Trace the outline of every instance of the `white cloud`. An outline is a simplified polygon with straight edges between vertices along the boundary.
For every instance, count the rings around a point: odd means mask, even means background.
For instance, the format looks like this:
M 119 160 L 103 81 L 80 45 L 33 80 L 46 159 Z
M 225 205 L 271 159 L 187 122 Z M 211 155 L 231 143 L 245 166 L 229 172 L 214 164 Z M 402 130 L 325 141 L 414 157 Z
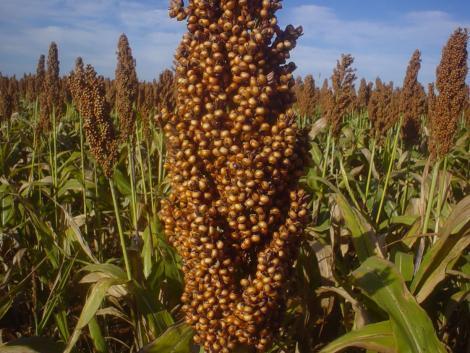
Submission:
M 358 70 L 358 75 L 372 80 L 378 75 L 385 80 L 393 80 L 400 85 L 405 73 L 409 58 L 414 50 L 418 48 L 422 51 L 422 67 L 420 73 L 420 79 L 426 83 L 434 80 L 435 67 L 439 62 L 441 49 L 454 29 L 458 27 L 469 27 L 470 23 L 461 23 L 452 18 L 449 14 L 441 11 L 425 11 L 405 13 L 391 21 L 373 20 L 348 20 L 340 18 L 331 8 L 317 5 L 301 5 L 287 11 L 283 19 L 286 23 L 301 24 L 304 29 L 304 36 L 300 39 L 298 47 L 292 57 L 298 63 L 299 73 L 304 74 L 311 72 L 316 73 L 316 77 L 329 77 L 336 62 L 342 53 L 351 53 L 355 58 L 355 66 Z
M 167 14 L 168 2 L 164 0 L 145 1 L 115 0 L 0 0 L 0 11 L 2 18 L 0 30 L 0 70 L 9 74 L 35 70 L 37 59 L 41 53 L 47 54 L 48 45 L 52 41 L 58 42 L 62 74 L 71 71 L 76 56 L 82 56 L 86 62 L 94 65 L 101 74 L 113 77 L 116 60 L 115 54 L 118 37 L 123 32 L 127 34 L 137 62 L 137 69 L 140 79 L 153 79 L 163 68 L 172 66 L 174 52 L 186 25 L 169 18 Z M 342 18 L 331 8 L 312 4 L 293 7 L 286 4 L 284 10 L 278 12 L 282 23 L 303 24 L 305 34 L 292 54 L 292 58 L 297 64 L 299 74 L 313 73 L 317 79 L 329 77 L 341 53 L 350 53 L 354 56 L 358 74 L 372 80 L 379 74 L 384 80 L 394 80 L 400 85 L 408 60 L 415 48 L 421 49 L 423 62 L 420 77 L 423 82 L 433 81 L 435 68 L 440 59 L 440 52 L 450 33 L 458 26 L 469 26 L 469 22 L 461 23 L 447 13 L 440 11 L 425 11 L 404 13 L 390 21 L 378 19 L 360 20 Z

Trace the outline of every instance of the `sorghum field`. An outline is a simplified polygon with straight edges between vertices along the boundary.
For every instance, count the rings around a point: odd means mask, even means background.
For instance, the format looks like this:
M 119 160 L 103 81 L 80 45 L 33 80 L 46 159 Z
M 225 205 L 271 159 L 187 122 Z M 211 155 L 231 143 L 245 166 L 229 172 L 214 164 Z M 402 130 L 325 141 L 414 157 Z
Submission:
M 175 69 L 162 72 L 154 82 L 138 82 L 131 45 L 124 34 L 118 40 L 115 78 L 100 77 L 92 66 L 78 57 L 73 72 L 59 73 L 58 46 L 52 42 L 47 56 L 39 56 L 36 74 L 13 77 L 0 76 L 0 352 L 137 352 L 141 353 L 318 352 L 470 352 L 470 189 L 469 88 L 466 84 L 468 31 L 457 27 L 443 47 L 434 83 L 425 88 L 416 80 L 422 60 L 419 49 L 412 53 L 402 82 L 366 81 L 357 77 L 352 54 L 343 55 L 333 64 L 331 77 L 318 85 L 311 75 L 297 79 L 289 55 L 302 35 L 302 27 L 278 28 L 275 15 L 281 0 L 226 0 L 218 2 L 191 0 L 188 6 L 173 0 L 169 15 L 188 25 L 175 56 Z

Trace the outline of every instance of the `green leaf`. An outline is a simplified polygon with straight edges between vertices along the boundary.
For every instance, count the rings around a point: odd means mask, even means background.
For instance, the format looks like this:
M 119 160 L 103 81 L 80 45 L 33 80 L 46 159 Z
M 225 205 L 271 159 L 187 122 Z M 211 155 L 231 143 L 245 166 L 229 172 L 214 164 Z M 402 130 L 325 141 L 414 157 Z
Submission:
M 64 349 L 64 345 L 45 337 L 25 337 L 12 341 L 0 346 L 0 353 L 62 353 Z
M 153 246 L 151 230 L 151 226 L 149 226 L 144 230 L 143 237 L 144 243 L 141 256 L 142 256 L 143 268 L 143 273 L 146 279 L 147 278 L 148 278 L 152 271 L 153 261 L 152 262 Z
M 320 351 L 320 353 L 334 353 L 342 350 L 348 347 L 356 347 L 366 349 L 370 349 L 382 353 L 396 353 L 397 351 L 392 329 L 391 326 L 390 321 L 383 321 L 385 322 L 376 323 L 367 325 L 359 329 L 347 333 L 329 344 Z
M 101 304 L 108 290 L 111 286 L 124 283 L 122 280 L 118 280 L 114 278 L 104 278 L 93 285 L 89 295 L 84 305 L 78 321 L 73 333 L 68 343 L 64 353 L 70 353 L 80 335 L 82 328 L 86 326 L 95 315 Z
M 418 235 L 421 229 L 421 220 L 422 219 L 418 218 L 407 231 L 405 235 L 402 237 L 401 242 L 407 246 L 409 248 L 411 248 L 414 244 L 418 238 Z
M 467 196 L 455 206 L 445 223 L 441 231 L 438 232 L 437 241 L 426 253 L 420 266 L 411 284 L 410 290 L 416 295 L 418 302 L 424 301 L 434 289 L 445 277 L 446 271 L 451 269 L 451 264 L 462 255 L 464 251 L 470 244 L 470 196 Z
M 130 182 L 126 175 L 125 175 L 121 172 L 119 168 L 115 168 L 114 174 L 113 175 L 113 179 L 116 186 L 120 194 L 126 196 L 130 196 L 131 194 L 131 189 Z
M 375 236 L 375 232 L 370 224 L 366 219 L 357 209 L 350 205 L 346 198 L 341 194 L 337 192 L 336 197 L 337 203 L 345 220 L 346 226 L 351 232 L 355 248 L 360 261 L 366 260 L 369 256 L 376 255 L 381 255 L 377 240 Z
M 194 333 L 192 328 L 185 323 L 181 323 L 183 324 L 178 324 L 167 329 L 162 335 L 152 342 L 141 349 L 138 353 L 189 353 L 191 350 L 191 341 Z
M 414 264 L 414 259 L 413 255 L 398 251 L 399 252 L 396 252 L 394 261 L 397 268 L 400 272 L 405 280 L 405 281 L 409 281 L 413 278 Z
M 107 277 L 117 279 L 124 281 L 128 280 L 127 279 L 127 275 L 123 269 L 116 265 L 109 263 L 103 263 L 99 264 L 90 264 L 82 268 L 82 271 L 93 272 L 99 272 L 107 275 Z
M 416 353 L 433 352 L 445 353 L 446 351 L 443 345 L 439 340 L 436 334 L 431 320 L 425 311 L 419 305 L 406 287 L 404 279 L 394 265 L 388 261 L 374 256 L 366 260 L 358 269 L 353 272 L 353 276 L 355 284 L 382 309 L 389 315 L 390 320 L 397 347 L 397 351 L 401 353 Z
M 0 208 L 2 211 L 0 215 L 2 219 L 1 220 L 1 224 L 6 225 L 14 216 L 14 201 L 12 196 L 7 194 L 2 197 L 0 197 Z
M 102 334 L 101 329 L 96 318 L 97 317 L 93 317 L 88 324 L 90 335 L 92 339 L 95 350 L 98 353 L 104 353 L 108 352 L 105 340 Z

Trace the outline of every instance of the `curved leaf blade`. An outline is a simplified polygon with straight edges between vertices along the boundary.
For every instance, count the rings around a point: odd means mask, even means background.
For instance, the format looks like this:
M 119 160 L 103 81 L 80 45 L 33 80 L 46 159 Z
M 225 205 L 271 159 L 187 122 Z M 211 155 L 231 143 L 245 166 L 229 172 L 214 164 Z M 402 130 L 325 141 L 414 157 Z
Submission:
M 416 300 L 409 291 L 402 276 L 393 264 L 386 260 L 376 257 L 370 257 L 356 270 L 352 273 L 356 285 L 381 308 L 389 315 L 392 328 L 397 345 L 397 350 L 401 353 L 415 353 L 434 352 L 445 353 L 446 350 L 438 338 L 435 331 L 431 320 L 425 311 L 419 305 Z
M 349 332 L 330 343 L 319 352 L 322 353 L 333 353 L 338 352 L 348 347 L 354 347 L 372 350 L 382 353 L 396 353 L 397 351 L 390 320 L 381 322 L 367 325 L 359 329 Z
M 193 330 L 190 326 L 185 323 L 181 323 L 173 326 L 169 328 L 160 336 L 158 338 L 141 349 L 138 353 L 189 353 L 191 350 L 191 341 L 194 334 Z

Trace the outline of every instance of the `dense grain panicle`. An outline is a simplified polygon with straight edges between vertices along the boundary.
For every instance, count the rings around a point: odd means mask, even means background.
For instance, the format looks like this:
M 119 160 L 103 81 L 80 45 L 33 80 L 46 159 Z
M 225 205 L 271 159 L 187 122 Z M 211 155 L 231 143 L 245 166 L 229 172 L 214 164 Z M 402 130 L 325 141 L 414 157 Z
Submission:
M 47 63 L 47 70 L 45 74 L 44 82 L 40 100 L 40 129 L 44 131 L 49 131 L 52 125 L 51 116 L 54 112 L 57 120 L 60 116 L 61 109 L 60 104 L 59 70 L 58 49 L 56 43 L 52 42 L 49 48 Z
M 382 82 L 380 78 L 377 78 L 375 84 L 374 90 L 372 91 L 368 106 L 368 116 L 371 122 L 372 127 L 371 131 L 373 135 L 370 137 L 377 139 L 379 143 L 382 142 L 388 131 L 396 121 L 396 109 L 394 109 L 392 101 L 393 95 L 393 83 L 385 84 Z
M 4 77 L 0 72 L 0 122 L 8 120 L 11 116 L 13 111 L 13 101 L 10 92 L 9 86 L 10 86 L 8 77 Z
M 419 50 L 415 50 L 409 62 L 403 84 L 400 100 L 400 112 L 403 116 L 403 123 L 401 132 L 404 142 L 408 145 L 413 145 L 419 143 L 421 117 L 423 113 L 423 104 L 424 100 L 422 87 L 418 81 L 418 74 L 421 64 L 421 54 Z
M 140 114 L 143 132 L 146 137 L 149 137 L 151 132 L 150 127 L 151 119 L 153 116 L 155 108 L 155 93 L 154 84 L 149 82 L 139 82 L 138 89 L 137 109 Z
M 467 63 L 467 59 L 468 55 L 467 50 L 468 34 L 467 29 L 458 28 L 451 36 L 442 51 L 442 55 L 440 63 L 437 68 L 436 86 L 438 94 L 435 99 L 435 103 L 430 118 L 430 142 L 429 146 L 431 154 L 436 157 L 441 157 L 449 153 L 454 143 L 454 137 L 457 127 L 457 123 L 461 116 L 464 106 L 467 94 L 465 82 L 468 70 Z
M 303 81 L 300 76 L 296 81 L 295 87 L 296 101 L 295 108 L 299 116 L 304 117 L 313 117 L 316 112 L 317 100 L 317 96 L 315 84 L 315 81 L 312 75 L 307 75 Z
M 116 89 L 115 80 L 107 78 L 106 77 L 104 82 L 105 86 L 105 95 L 107 104 L 109 105 L 111 110 L 113 110 L 115 106 L 116 98 Z
M 12 108 L 12 113 L 17 112 L 19 112 L 20 106 L 20 100 L 19 83 L 15 76 L 14 76 L 9 79 L 8 92 L 8 93 L 10 97 Z
M 467 92 L 466 102 L 465 104 L 464 117 L 466 125 L 469 126 L 470 124 L 470 87 L 468 84 L 466 88 Z
M 24 74 L 23 78 L 21 79 L 19 83 L 20 87 L 20 96 L 25 98 L 27 102 L 31 102 L 35 100 L 37 95 L 36 94 L 36 82 L 35 75 L 31 74 Z
M 117 64 L 115 72 L 116 98 L 116 110 L 119 120 L 119 127 L 120 141 L 124 141 L 128 139 L 132 142 L 134 138 L 135 114 L 133 107 L 133 103 L 136 101 L 138 92 L 138 82 L 135 67 L 135 61 L 132 55 L 132 51 L 127 38 L 125 34 L 122 34 L 119 39 L 118 43 L 117 60 Z
M 168 142 L 168 158 L 166 162 L 172 190 L 163 202 L 161 214 L 166 234 L 182 256 L 185 287 L 182 299 L 186 321 L 197 331 L 194 340 L 204 346 L 206 352 L 231 352 L 238 343 L 254 347 L 261 352 L 266 352 L 281 320 L 280 316 L 286 299 L 287 282 L 306 221 L 307 211 L 306 192 L 297 184 L 308 154 L 305 140 L 297 129 L 291 107 L 295 99 L 293 73 L 295 65 L 286 61 L 303 29 L 289 25 L 283 30 L 277 24 L 275 13 L 282 6 L 279 0 L 249 1 L 245 0 L 211 1 L 191 0 L 185 8 L 182 0 L 171 2 L 170 15 L 180 20 L 187 19 L 187 31 L 175 55 L 177 91 L 175 113 L 169 112 L 165 131 Z
M 170 112 L 174 111 L 176 103 L 176 87 L 175 78 L 172 70 L 166 69 L 161 73 L 160 73 L 156 88 L 156 92 L 157 96 L 156 106 L 158 110 L 166 109 Z
M 319 92 L 319 104 L 323 115 L 327 115 L 329 105 L 331 100 L 331 97 L 330 97 L 332 93 L 330 87 L 329 89 L 328 79 L 324 78 L 322 86 Z
M 345 115 L 351 112 L 353 102 L 351 93 L 354 88 L 354 82 L 356 79 L 355 70 L 352 66 L 354 59 L 350 54 L 342 54 L 341 59 L 337 61 L 336 67 L 333 71 L 331 78 L 333 93 L 333 104 L 330 104 L 327 115 L 333 136 L 338 137 L 339 133 L 340 133 L 342 120 Z
M 391 99 L 391 103 L 390 107 L 387 112 L 388 112 L 387 117 L 388 124 L 390 128 L 396 123 L 400 120 L 400 111 L 401 93 L 402 91 L 400 87 L 394 87 L 393 83 L 392 81 L 389 82 L 392 92 Z
M 45 57 L 42 53 L 38 60 L 35 79 L 35 98 L 36 98 L 40 96 L 44 86 L 45 76 L 46 72 L 45 71 Z
M 364 111 L 362 110 L 367 110 L 367 108 L 371 94 L 373 85 L 370 81 L 369 84 L 363 77 L 360 82 L 360 85 L 358 90 L 357 99 L 357 106 L 359 110 Z
M 84 130 L 92 153 L 106 176 L 111 177 L 115 163 L 117 159 L 117 142 L 112 121 L 109 114 L 109 107 L 106 102 L 103 77 L 97 75 L 93 67 L 90 64 L 83 68 L 83 62 L 80 57 L 76 62 L 75 70 L 70 75 L 69 80 L 69 84 L 74 104 L 84 119 Z

